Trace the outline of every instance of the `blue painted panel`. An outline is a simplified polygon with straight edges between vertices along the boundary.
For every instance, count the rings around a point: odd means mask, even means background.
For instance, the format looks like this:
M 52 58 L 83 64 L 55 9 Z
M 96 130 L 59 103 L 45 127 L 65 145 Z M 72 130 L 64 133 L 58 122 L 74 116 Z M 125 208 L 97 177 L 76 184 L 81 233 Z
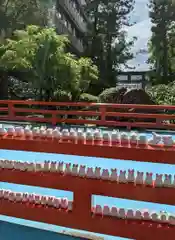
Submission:
M 6 222 L 0 221 L 0 239 L 3 240 L 45 240 L 79 240 L 82 238 L 77 238 L 60 234 L 59 233 L 51 232 L 43 230 L 33 228 L 10 223 Z

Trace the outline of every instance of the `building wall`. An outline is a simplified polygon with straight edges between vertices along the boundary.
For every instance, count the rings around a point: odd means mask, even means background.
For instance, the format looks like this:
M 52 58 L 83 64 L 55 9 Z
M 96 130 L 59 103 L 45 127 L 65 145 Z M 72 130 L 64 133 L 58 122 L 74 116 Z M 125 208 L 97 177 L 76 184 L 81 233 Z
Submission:
M 137 85 L 136 89 L 137 88 L 143 88 L 143 89 L 147 86 L 149 78 L 149 76 L 148 76 L 150 72 L 144 71 L 146 72 L 138 72 L 135 71 L 131 72 L 122 72 L 118 74 L 117 79 L 117 86 L 121 86 L 126 87 L 130 85 L 132 89 L 132 84 L 133 86 L 133 87 Z
M 85 16 L 84 11 L 82 5 L 83 4 L 82 0 L 57 0 L 56 2 L 55 15 L 55 26 L 59 34 L 64 34 L 68 36 L 72 45 L 78 53 L 83 53 L 85 44 L 83 38 L 87 31 L 87 19 Z

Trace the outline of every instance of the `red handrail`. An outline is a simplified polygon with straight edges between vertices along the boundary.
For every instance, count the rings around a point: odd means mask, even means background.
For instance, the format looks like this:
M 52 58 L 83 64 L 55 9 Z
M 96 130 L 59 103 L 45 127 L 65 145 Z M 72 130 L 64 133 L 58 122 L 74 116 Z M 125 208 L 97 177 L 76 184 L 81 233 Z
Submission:
M 133 183 L 121 183 L 104 180 L 102 180 L 83 178 L 79 176 L 66 175 L 58 173 L 44 172 L 45 173 L 35 172 L 24 172 L 17 170 L 13 170 L 4 169 L 0 175 L 0 181 L 11 183 L 40 187 L 47 188 L 62 190 L 66 191 L 70 191 L 81 197 L 82 192 L 86 192 L 86 196 L 97 195 L 107 196 L 118 198 L 123 198 L 132 200 L 152 202 L 157 203 L 164 204 L 175 205 L 175 200 L 174 187 L 170 188 L 166 187 L 166 188 L 142 185 L 136 185 Z M 90 211 L 90 207 L 87 211 Z
M 146 128 L 175 129 L 175 123 L 170 122 L 169 120 L 175 121 L 175 115 L 171 111 L 175 111 L 175 106 L 159 105 L 147 105 L 125 104 L 110 104 L 98 103 L 66 102 L 49 102 L 27 101 L 19 101 L 1 100 L 0 103 L 0 120 L 4 121 L 23 121 L 43 123 L 50 123 L 54 125 L 58 123 L 79 124 L 90 124 L 104 126 L 122 127 L 126 127 L 129 129 L 133 127 L 140 128 Z M 51 106 L 54 110 L 46 109 Z M 167 114 L 169 110 L 171 114 Z M 161 112 L 164 110 L 166 112 Z M 70 115 L 75 117 L 70 117 Z
M 25 151 L 42 152 L 62 154 L 76 155 L 83 156 L 100 157 L 104 158 L 121 159 L 131 160 L 143 162 L 152 162 L 170 164 L 175 164 L 174 153 L 175 155 L 175 147 L 156 147 L 154 148 L 150 146 L 144 147 L 140 146 L 131 146 L 133 147 L 127 146 L 117 146 L 102 145 L 102 146 L 86 144 L 75 144 L 69 143 L 59 142 L 52 140 L 47 140 L 49 139 L 43 140 L 42 139 L 36 140 L 30 139 L 30 140 L 23 138 L 17 138 L 13 139 L 11 138 L 5 137 L 0 139 L 0 143 L 1 149 L 16 150 Z
M 100 106 L 114 108 L 130 108 L 147 109 L 162 109 L 171 110 L 175 110 L 175 106 L 167 105 L 151 105 L 133 104 L 122 104 L 104 103 L 97 103 L 79 102 L 45 102 L 41 101 L 21 100 L 0 100 L 0 104 L 7 104 L 11 103 L 14 105 L 23 105 L 21 104 L 28 105 L 33 105 L 52 106 L 85 106 L 89 107 Z

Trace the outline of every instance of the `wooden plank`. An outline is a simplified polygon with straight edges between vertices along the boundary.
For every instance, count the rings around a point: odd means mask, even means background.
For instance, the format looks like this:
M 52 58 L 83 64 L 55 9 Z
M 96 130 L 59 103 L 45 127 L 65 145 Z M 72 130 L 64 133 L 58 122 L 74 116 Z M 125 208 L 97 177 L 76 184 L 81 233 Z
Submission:
M 14 108 L 14 112 L 27 113 L 34 113 L 47 114 L 64 115 L 78 115 L 82 116 L 80 115 L 87 116 L 100 116 L 101 113 L 96 111 L 83 111 L 73 110 L 75 111 L 69 110 L 48 110 L 36 109 Z
M 99 195 L 111 197 L 150 202 L 164 204 L 175 205 L 175 199 L 174 188 L 164 188 L 154 187 L 142 185 L 136 185 L 133 183 L 128 183 L 124 184 L 105 180 L 101 180 L 85 178 L 82 178 L 78 176 L 64 175 L 58 173 L 42 172 L 24 172 L 16 170 L 9 170 L 5 169 L 0 171 L 0 181 L 5 182 L 19 184 L 35 186 L 56 189 L 80 193 L 84 191 L 84 189 L 90 190 L 90 194 L 95 195 Z
M 140 113 L 134 113 L 118 112 L 106 112 L 105 114 L 106 116 L 119 117 L 134 118 L 150 119 L 164 119 L 162 120 L 171 119 L 175 119 L 175 114 L 156 114 Z
M 116 159 L 131 160 L 143 162 L 163 163 L 170 164 L 175 164 L 175 157 L 174 159 L 175 151 L 175 147 L 168 147 L 166 148 L 162 146 L 153 148 L 154 147 L 149 146 L 145 148 L 142 146 L 135 147 L 133 146 L 110 146 L 106 145 L 98 146 L 100 145 L 78 144 L 74 144 L 70 143 L 60 142 L 49 140 L 30 140 L 22 138 L 18 138 L 12 139 L 6 137 L 0 140 L 0 145 L 1 149 L 16 150 L 27 151 L 40 152 L 53 153 L 64 154 L 84 156 L 95 157 L 109 158 Z
M 0 107 L 0 112 L 6 112 L 7 110 L 7 113 L 9 109 L 6 107 Z
M 137 220 L 122 220 L 112 217 L 103 217 L 97 216 L 93 217 L 89 214 L 88 216 L 84 215 L 84 212 L 78 215 L 74 211 L 69 213 L 52 208 L 36 207 L 32 204 L 26 204 L 16 203 L 5 200 L 0 200 L 0 214 L 24 219 L 46 223 L 70 228 L 84 230 L 104 234 L 129 238 L 140 240 L 151 240 L 158 239 L 156 240 L 174 239 L 175 226 L 170 227 L 165 224 L 161 224 L 153 222 L 149 222 Z M 81 205 L 84 204 L 80 202 L 77 204 Z
M 34 101 L 28 100 L 30 101 L 16 100 L 0 100 L 0 104 L 8 104 L 10 103 L 14 105 L 22 105 L 22 104 L 26 105 L 30 105 L 55 106 L 83 106 L 92 107 L 96 106 L 101 107 L 122 108 L 126 108 L 145 109 L 152 109 L 157 110 L 164 109 L 171 110 L 175 110 L 175 106 L 167 105 L 149 105 L 131 104 L 119 104 L 101 103 L 97 103 L 79 102 L 46 102 Z

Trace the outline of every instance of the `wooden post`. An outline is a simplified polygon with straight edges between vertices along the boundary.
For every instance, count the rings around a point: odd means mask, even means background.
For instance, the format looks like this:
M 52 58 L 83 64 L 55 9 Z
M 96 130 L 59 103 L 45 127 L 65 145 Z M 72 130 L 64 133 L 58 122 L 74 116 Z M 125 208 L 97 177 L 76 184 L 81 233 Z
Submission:
M 52 118 L 51 121 L 53 126 L 56 126 L 57 121 L 56 120 L 56 114 L 52 114 Z
M 9 120 L 14 120 L 15 115 L 14 112 L 14 106 L 13 102 L 8 102 L 8 114 Z
M 73 210 L 73 213 L 77 216 L 83 216 L 82 219 L 83 221 L 88 222 L 91 220 L 91 193 L 88 192 L 88 189 L 84 189 L 84 191 L 78 191 L 74 192 Z
M 101 115 L 101 124 L 104 125 L 105 125 L 106 119 L 106 113 L 105 115 L 106 111 L 106 106 L 102 105 L 104 106 L 100 106 L 99 108 Z

